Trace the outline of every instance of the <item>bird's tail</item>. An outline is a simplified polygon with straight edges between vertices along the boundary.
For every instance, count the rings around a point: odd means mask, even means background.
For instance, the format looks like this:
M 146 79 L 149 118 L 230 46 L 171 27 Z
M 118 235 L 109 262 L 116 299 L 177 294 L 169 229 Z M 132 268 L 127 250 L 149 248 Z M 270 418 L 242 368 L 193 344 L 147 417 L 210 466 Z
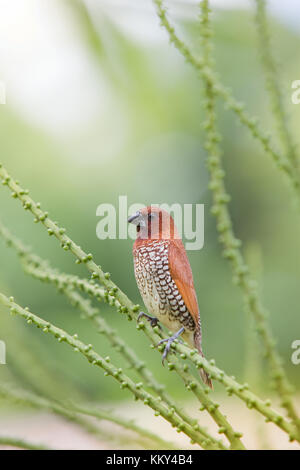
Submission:
M 200 331 L 196 331 L 194 335 L 194 343 L 199 353 L 203 358 L 204 356 L 201 345 L 201 333 Z M 203 379 L 204 384 L 208 386 L 213 390 L 213 385 L 209 375 L 202 367 L 199 371 L 202 381 Z

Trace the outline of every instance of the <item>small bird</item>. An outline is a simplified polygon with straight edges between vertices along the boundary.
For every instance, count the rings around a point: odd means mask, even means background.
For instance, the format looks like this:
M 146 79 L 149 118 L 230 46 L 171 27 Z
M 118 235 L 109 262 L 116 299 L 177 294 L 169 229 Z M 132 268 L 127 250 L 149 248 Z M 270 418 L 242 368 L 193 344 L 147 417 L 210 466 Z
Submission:
M 192 347 L 196 347 L 200 354 L 204 357 L 201 345 L 201 330 L 200 313 L 196 295 L 191 267 L 183 244 L 180 238 L 173 219 L 168 212 L 157 207 L 149 206 L 138 211 L 128 218 L 128 222 L 137 225 L 137 238 L 133 246 L 134 268 L 137 284 L 145 305 L 153 317 L 141 312 L 137 318 L 146 317 L 153 327 L 160 322 L 174 333 L 169 339 L 161 340 L 159 344 L 166 342 L 163 358 L 163 362 L 168 355 L 172 342 L 180 336 Z M 201 378 L 205 384 L 212 388 L 212 382 L 205 370 L 200 369 Z

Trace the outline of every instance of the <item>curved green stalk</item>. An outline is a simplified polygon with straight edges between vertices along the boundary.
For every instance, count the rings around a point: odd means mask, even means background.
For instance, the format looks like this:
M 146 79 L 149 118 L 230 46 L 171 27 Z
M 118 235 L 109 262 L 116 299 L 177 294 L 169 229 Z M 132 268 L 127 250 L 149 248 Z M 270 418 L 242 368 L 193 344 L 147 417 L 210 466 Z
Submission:
M 239 247 L 240 243 L 235 237 L 228 207 L 230 198 L 226 190 L 224 182 L 225 173 L 222 166 L 221 152 L 219 144 L 221 137 L 217 131 L 215 107 L 215 95 L 212 81 L 208 79 L 205 82 L 206 106 L 207 120 L 205 127 L 207 135 L 206 148 L 208 155 L 208 167 L 210 174 L 210 186 L 213 196 L 213 203 L 212 212 L 216 217 L 220 241 L 224 247 L 223 255 L 230 261 L 235 281 L 242 289 L 246 307 L 255 319 L 257 330 L 261 337 L 266 351 L 266 357 L 269 363 L 275 387 L 281 399 L 281 403 L 296 426 L 300 437 L 300 421 L 291 398 L 291 389 L 283 367 L 281 359 L 275 348 L 275 343 L 270 329 L 266 320 L 266 312 L 260 301 L 256 284 L 252 279 Z M 202 41 L 206 56 L 210 59 L 209 44 L 208 39 L 211 32 L 209 21 L 209 0 L 202 0 L 201 4 L 202 18 Z M 211 61 L 207 60 L 206 68 L 211 67 Z
M 77 425 L 89 433 L 99 438 L 103 439 L 103 434 L 100 429 L 95 426 L 90 422 L 84 418 L 76 415 L 76 413 L 61 406 L 58 403 L 42 397 L 27 393 L 20 394 L 6 387 L 2 384 L 0 384 L 0 397 L 9 401 L 14 402 L 18 404 L 29 405 L 35 408 L 48 410 L 57 415 L 60 416 L 68 421 Z
M 90 302 L 73 290 L 76 287 L 100 300 L 105 299 L 111 306 L 115 306 L 117 301 L 112 297 L 107 295 L 107 292 L 93 281 L 83 280 L 76 276 L 60 273 L 56 270 L 50 268 L 48 262 L 31 253 L 29 248 L 25 247 L 21 241 L 14 236 L 0 223 L 0 234 L 9 246 L 14 248 L 19 256 L 22 260 L 25 271 L 34 277 L 42 281 L 52 283 L 57 287 L 59 291 L 64 293 L 73 305 L 79 308 L 83 315 L 95 324 L 99 333 L 104 335 L 114 348 L 123 355 L 128 362 L 131 368 L 135 370 L 142 380 L 145 380 L 146 385 L 156 392 L 167 405 L 174 409 L 178 416 L 192 426 L 196 425 L 198 420 L 191 417 L 175 403 L 175 402 L 166 392 L 163 385 L 157 382 L 150 370 L 146 369 L 146 364 L 140 360 L 135 353 L 118 335 L 115 330 L 111 328 L 100 314 L 99 310 L 91 306 Z M 204 428 L 199 425 L 199 434 L 206 439 L 211 437 Z
M 228 394 L 234 394 L 244 401 L 248 407 L 255 409 L 265 417 L 267 421 L 272 422 L 283 430 L 289 434 L 291 440 L 295 440 L 295 431 L 293 425 L 289 423 L 278 413 L 272 409 L 269 401 L 264 402 L 252 392 L 248 390 L 249 388 L 248 384 L 240 384 L 226 374 L 222 370 L 215 366 L 214 361 L 209 362 L 184 345 L 180 344 L 176 344 L 175 350 L 180 354 L 181 359 L 188 359 L 192 361 L 198 369 L 202 367 L 206 370 L 213 379 L 218 381 L 225 386 Z M 42 280 L 48 276 L 52 277 L 52 282 L 69 282 L 73 285 L 80 285 L 85 292 L 97 298 L 99 294 L 99 289 L 97 285 L 91 285 L 89 281 L 70 275 L 56 275 L 45 272 L 41 269 L 36 268 L 31 265 L 24 269 L 29 270 L 30 274 Z M 144 328 L 144 322 L 139 322 L 139 328 Z
M 275 59 L 272 52 L 271 40 L 268 25 L 266 7 L 266 0 L 255 0 L 256 8 L 256 13 L 255 17 L 259 41 L 262 63 L 266 79 L 266 88 L 269 93 L 272 111 L 272 113 L 276 120 L 278 134 L 280 138 L 285 152 L 292 165 L 297 169 L 299 163 L 297 158 L 296 149 L 293 139 L 288 126 L 288 121 L 281 91 L 281 87 L 278 78 L 278 70 Z
M 115 330 L 110 327 L 100 315 L 98 310 L 91 306 L 89 301 L 83 298 L 79 293 L 75 292 L 73 288 L 63 286 L 62 290 L 74 306 L 78 307 L 85 317 L 92 320 L 96 326 L 98 332 L 104 335 L 115 349 L 122 354 L 129 364 L 132 369 L 135 370 L 140 377 L 150 389 L 154 390 L 162 400 L 164 402 L 173 409 L 178 416 L 192 426 L 197 425 L 197 420 L 189 416 L 183 409 L 179 408 L 177 404 L 166 392 L 163 385 L 156 381 L 150 370 L 146 368 L 146 364 L 138 358 L 134 351 L 118 336 Z M 43 277 L 53 281 L 59 286 L 60 275 L 55 275 L 48 272 L 43 273 L 43 271 L 27 265 L 27 271 L 37 278 L 42 279 Z M 203 427 L 198 424 L 199 432 L 199 438 L 212 439 L 212 438 Z
M 83 263 L 92 274 L 92 279 L 98 279 L 105 287 L 109 296 L 115 297 L 120 305 L 119 311 L 127 315 L 128 320 L 137 319 L 139 310 L 139 305 L 134 305 L 123 291 L 117 287 L 110 278 L 110 273 L 104 273 L 99 265 L 94 262 L 92 254 L 86 254 L 82 248 L 75 243 L 71 238 L 66 235 L 66 230 L 60 227 L 54 222 L 50 218 L 47 212 L 42 211 L 39 203 L 35 203 L 29 196 L 29 191 L 21 188 L 20 184 L 11 177 L 1 164 L 0 167 L 0 178 L 5 186 L 7 186 L 12 192 L 12 196 L 22 202 L 25 210 L 29 210 L 35 217 L 35 222 L 41 222 L 47 230 L 50 236 L 55 236 L 60 242 L 62 247 L 65 251 L 69 251 L 77 257 L 76 264 Z M 213 419 L 216 421 L 222 431 L 225 429 L 225 434 L 233 448 L 245 448 L 238 437 L 240 433 L 235 436 L 231 426 L 227 419 L 222 414 L 222 420 L 218 422 L 218 417 L 221 413 L 218 409 L 218 413 L 214 413 Z M 145 332 L 154 344 L 158 343 L 155 335 L 151 327 L 148 323 L 145 327 Z M 179 369 L 176 370 L 185 382 L 185 378 L 181 375 Z M 193 390 L 198 400 L 200 396 Z M 215 404 L 211 401 L 211 407 L 214 408 Z M 160 350 L 165 349 L 160 347 Z
M 224 101 L 227 108 L 232 110 L 237 116 L 241 123 L 247 127 L 254 138 L 260 142 L 264 150 L 273 160 L 279 169 L 286 175 L 292 186 L 295 189 L 298 200 L 300 196 L 300 183 L 299 176 L 287 157 L 274 150 L 270 142 L 270 137 L 261 131 L 261 127 L 256 118 L 251 117 L 244 109 L 245 105 L 235 99 L 230 90 L 225 87 L 218 79 L 214 71 L 209 68 L 203 58 L 196 58 L 182 40 L 180 40 L 168 19 L 166 13 L 162 0 L 153 0 L 157 8 L 157 13 L 163 27 L 167 32 L 171 42 L 175 47 L 183 56 L 189 64 L 193 66 L 200 76 L 205 82 L 209 81 L 213 94 L 221 97 Z
M 290 441 L 296 440 L 300 442 L 299 436 L 297 436 L 296 430 L 294 425 L 286 420 L 285 418 L 271 407 L 271 402 L 269 399 L 264 401 L 252 392 L 249 390 L 249 386 L 247 383 L 241 384 L 236 381 L 234 377 L 230 377 L 222 370 L 217 367 L 214 360 L 209 361 L 198 354 L 197 350 L 192 350 L 184 344 L 176 343 L 174 346 L 174 350 L 179 354 L 182 359 L 190 361 L 195 365 L 197 369 L 204 368 L 211 377 L 213 381 L 217 381 L 225 387 L 228 395 L 235 395 L 243 401 L 249 409 L 254 409 L 265 417 L 266 422 L 271 422 L 277 426 L 289 435 Z M 173 361 L 173 356 L 170 355 L 170 361 Z
M 210 362 L 200 356 L 193 350 L 182 344 L 178 343 L 175 348 L 182 359 L 188 359 L 192 361 L 198 369 L 202 367 L 206 370 L 213 379 L 218 381 L 225 386 L 228 394 L 234 394 L 244 401 L 248 408 L 254 408 L 265 417 L 267 422 L 272 422 L 284 431 L 288 433 L 291 440 L 295 440 L 295 430 L 292 424 L 285 420 L 281 415 L 271 408 L 271 404 L 269 400 L 263 401 L 252 392 L 248 390 L 249 384 L 240 384 L 231 377 L 225 374 L 225 372 L 216 366 L 213 360 Z M 25 269 L 32 275 L 42 280 L 46 277 L 50 277 L 52 282 L 62 282 L 66 283 L 70 282 L 70 286 L 80 286 L 81 289 L 88 294 L 98 298 L 99 294 L 99 287 L 89 283 L 92 282 L 75 276 L 63 274 L 59 275 L 50 274 L 46 271 L 36 268 L 29 264 Z M 139 322 L 139 329 L 144 328 L 144 322 Z M 169 360 L 169 365 L 172 363 Z
M 50 450 L 49 448 L 43 445 L 39 444 L 34 444 L 29 442 L 22 439 L 9 437 L 1 436 L 0 437 L 0 444 L 1 446 L 5 446 L 14 447 L 26 450 Z
M 25 406 L 29 406 L 34 408 L 47 410 L 64 417 L 73 416 L 79 419 L 80 424 L 81 418 L 77 415 L 83 415 L 97 418 L 99 420 L 105 420 L 117 424 L 125 429 L 131 430 L 142 437 L 146 438 L 160 446 L 160 448 L 170 449 L 175 448 L 172 444 L 164 440 L 158 436 L 146 430 L 135 424 L 132 420 L 128 421 L 114 415 L 113 413 L 102 410 L 91 410 L 88 408 L 77 405 L 70 402 L 66 403 L 58 402 L 41 397 L 23 390 L 15 390 L 2 384 L 0 387 L 0 396 L 10 402 Z M 94 425 L 93 427 L 102 438 L 103 438 L 103 434 Z
M 120 294 L 119 289 L 114 285 L 110 279 L 110 276 L 104 274 L 99 266 L 96 265 L 91 259 L 87 259 L 86 253 L 83 261 L 93 273 L 92 278 L 100 278 L 105 281 L 106 287 L 110 286 L 106 290 L 107 294 L 116 299 L 116 305 L 122 313 L 126 313 L 128 316 L 137 318 L 137 313 L 139 310 L 139 306 L 134 306 L 124 294 Z M 23 203 L 28 208 L 33 212 L 35 216 L 38 216 L 44 225 L 49 229 L 49 216 L 45 217 L 45 215 L 28 196 L 8 175 L 6 171 L 2 168 L 0 168 L 0 177 L 5 175 L 4 183 L 12 189 L 17 196 Z M 69 249 L 77 254 L 77 247 L 68 237 L 66 241 L 64 230 L 61 234 L 61 230 L 50 220 L 51 227 L 55 226 L 55 232 L 53 232 L 62 243 L 63 246 L 65 246 L 64 242 L 68 243 L 68 249 Z M 151 327 L 147 324 L 140 323 L 137 327 L 145 330 L 145 332 L 153 344 L 157 344 L 159 337 Z M 91 285 L 88 281 L 83 280 L 79 282 L 83 289 L 87 288 L 87 292 L 95 294 L 98 298 L 99 294 L 98 286 Z M 208 405 L 208 410 L 214 409 L 215 405 L 214 403 Z M 199 399 L 199 396 L 195 390 L 193 385 L 192 390 Z M 219 422 L 219 428 L 223 431 L 224 427 Z M 177 373 L 181 374 L 181 370 L 176 369 Z M 194 383 L 193 379 L 189 378 L 189 382 Z M 15 192 L 16 185 L 19 192 Z M 188 388 L 189 383 L 185 382 Z M 120 298 L 124 303 L 120 303 Z M 198 360 L 201 360 L 200 355 Z M 81 248 L 79 248 L 81 254 Z
M 96 418 L 101 421 L 108 421 L 118 425 L 125 429 L 132 431 L 145 438 L 151 441 L 156 443 L 161 449 L 176 449 L 176 446 L 170 442 L 168 442 L 161 438 L 157 435 L 139 426 L 132 420 L 128 420 L 115 415 L 109 411 L 109 412 L 98 408 L 90 409 L 84 406 L 72 403 L 67 403 L 67 407 L 73 410 L 77 413 Z
M 161 416 L 180 432 L 183 432 L 190 437 L 193 443 L 197 443 L 204 448 L 209 449 L 214 449 L 219 448 L 209 439 L 199 441 L 198 434 L 199 428 L 197 424 L 193 427 L 183 421 L 175 414 L 174 410 L 166 406 L 162 401 L 145 390 L 142 383 L 136 383 L 124 373 L 122 369 L 114 366 L 109 358 L 102 358 L 92 347 L 92 345 L 87 345 L 78 339 L 78 335 L 70 335 L 65 331 L 44 320 L 31 312 L 27 308 L 23 308 L 16 303 L 13 298 L 9 298 L 0 292 L 0 303 L 9 309 L 11 313 L 22 317 L 26 320 L 28 324 L 32 324 L 41 329 L 44 333 L 48 333 L 55 337 L 59 342 L 63 342 L 69 345 L 75 352 L 79 352 L 87 359 L 89 363 L 104 370 L 105 375 L 113 377 L 120 385 L 122 389 L 126 389 L 131 392 L 135 399 L 142 400 L 144 404 L 148 406 L 154 410 L 156 416 Z
M 267 137 L 261 133 L 257 123 L 250 118 L 243 108 L 219 82 L 212 68 L 209 38 L 211 34 L 208 15 L 209 11 L 208 1 L 202 0 L 202 35 L 204 50 L 203 59 L 196 59 L 185 45 L 177 36 L 167 19 L 165 10 L 161 0 L 154 0 L 158 8 L 158 13 L 175 46 L 197 70 L 205 82 L 207 121 L 206 126 L 207 136 L 208 164 L 211 177 L 210 187 L 212 191 L 214 203 L 212 211 L 217 218 L 217 226 L 224 249 L 224 255 L 231 263 L 236 282 L 241 286 L 248 310 L 253 314 L 260 334 L 266 347 L 267 357 L 271 366 L 276 387 L 282 399 L 282 403 L 293 422 L 289 423 L 282 416 L 270 409 L 269 404 L 259 399 L 247 389 L 246 385 L 241 385 L 191 350 L 184 345 L 175 344 L 173 349 L 180 352 L 181 359 L 190 359 L 198 368 L 203 367 L 211 374 L 213 379 L 225 385 L 229 394 L 233 393 L 241 398 L 250 408 L 254 408 L 290 435 L 291 440 L 300 438 L 300 423 L 292 402 L 290 388 L 285 376 L 284 369 L 274 347 L 273 340 L 265 318 L 265 312 L 260 302 L 256 286 L 250 275 L 239 248 L 240 243 L 235 237 L 228 208 L 229 198 L 223 180 L 225 175 L 222 167 L 221 152 L 218 144 L 220 137 L 216 129 L 215 98 L 220 95 L 229 107 L 235 111 L 241 121 L 263 145 L 266 150 L 288 176 L 295 188 L 299 191 L 299 179 L 292 164 L 292 159 L 281 155 L 273 150 Z M 92 274 L 92 278 L 100 281 L 104 288 L 85 280 L 70 276 L 63 281 L 58 273 L 54 272 L 46 265 L 27 264 L 27 270 L 38 271 L 37 276 L 50 276 L 64 290 L 76 295 L 72 295 L 74 302 L 81 304 L 81 309 L 94 315 L 92 307 L 77 293 L 73 291 L 72 285 L 115 306 L 130 319 L 136 318 L 140 306 L 134 306 L 128 298 L 110 279 L 109 273 L 105 273 L 94 262 L 91 254 L 87 254 L 66 235 L 64 229 L 57 226 L 40 207 L 28 195 L 8 174 L 0 165 L 0 178 L 12 191 L 14 197 L 21 200 L 25 209 L 30 210 L 35 216 L 35 222 L 42 222 L 50 235 L 54 235 L 59 240 L 66 251 L 71 251 L 77 258 L 77 263 L 84 263 Z M 86 346 L 63 331 L 23 309 L 1 294 L 0 301 L 18 314 L 57 337 L 58 341 L 65 341 L 75 350 L 79 350 L 88 360 L 104 369 L 108 375 L 113 375 L 123 386 L 131 391 L 137 399 L 141 399 L 164 417 L 171 413 L 174 426 L 191 436 L 191 430 L 200 432 L 199 425 L 191 426 L 176 416 L 176 410 L 166 405 L 143 389 L 143 384 L 135 384 L 121 371 L 113 366 L 109 367 L 109 360 L 104 360 L 91 349 L 90 345 Z M 182 378 L 188 390 L 192 391 L 219 426 L 219 432 L 225 434 L 233 449 L 244 448 L 240 440 L 240 433 L 236 433 L 226 419 L 218 409 L 218 405 L 208 397 L 208 389 L 204 389 L 189 372 L 189 367 L 172 354 L 168 364 L 170 370 L 175 370 Z M 140 322 L 137 327 L 144 330 L 154 346 L 160 333 L 157 329 L 152 330 L 148 324 Z M 208 438 L 198 442 L 205 448 L 220 448 L 221 444 Z M 295 430 L 294 423 L 298 428 L 298 435 Z M 194 431 L 195 443 L 198 437 Z M 162 345 L 159 350 L 164 350 Z

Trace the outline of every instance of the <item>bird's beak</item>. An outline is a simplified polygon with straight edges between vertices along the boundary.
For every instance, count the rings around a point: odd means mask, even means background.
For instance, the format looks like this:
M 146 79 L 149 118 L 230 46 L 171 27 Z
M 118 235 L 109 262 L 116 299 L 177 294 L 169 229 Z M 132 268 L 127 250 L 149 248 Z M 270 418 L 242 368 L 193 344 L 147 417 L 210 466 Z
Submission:
M 128 219 L 128 223 L 132 223 L 136 225 L 138 225 L 140 223 L 141 219 L 141 212 L 139 211 L 138 210 L 135 214 L 131 215 Z

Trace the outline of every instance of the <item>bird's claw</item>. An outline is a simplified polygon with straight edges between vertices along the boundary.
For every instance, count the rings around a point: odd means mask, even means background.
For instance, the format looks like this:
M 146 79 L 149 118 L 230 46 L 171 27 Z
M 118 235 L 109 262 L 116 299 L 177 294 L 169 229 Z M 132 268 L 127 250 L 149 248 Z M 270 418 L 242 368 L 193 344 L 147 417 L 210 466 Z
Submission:
M 185 328 L 181 328 L 180 330 L 170 337 L 166 339 L 162 339 L 162 340 L 158 342 L 157 347 L 162 344 L 165 343 L 167 343 L 164 350 L 162 357 L 162 363 L 164 366 L 164 361 L 165 361 L 170 351 L 172 345 L 174 341 L 178 339 L 179 336 L 183 333 L 184 329 Z
M 167 343 L 164 350 L 162 357 L 162 363 L 164 366 L 164 362 L 168 355 L 172 344 L 174 340 L 172 339 L 173 337 L 168 338 L 170 339 L 164 339 L 158 342 L 157 347 L 163 343 L 165 342 Z
M 142 317 L 144 317 L 149 321 L 151 326 L 154 328 L 155 326 L 159 326 L 159 327 L 161 330 L 161 326 L 159 325 L 159 321 L 156 317 L 152 317 L 149 315 L 143 312 L 140 312 L 137 319 L 138 323 L 139 321 Z

